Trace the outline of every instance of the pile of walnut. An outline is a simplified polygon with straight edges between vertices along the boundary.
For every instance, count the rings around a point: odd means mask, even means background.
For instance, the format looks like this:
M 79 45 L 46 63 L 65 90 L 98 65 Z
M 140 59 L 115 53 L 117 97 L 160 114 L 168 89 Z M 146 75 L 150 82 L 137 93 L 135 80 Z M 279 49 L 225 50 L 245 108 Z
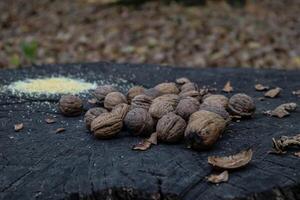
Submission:
M 211 148 L 220 137 L 227 125 L 231 121 L 232 116 L 242 118 L 251 117 L 255 111 L 255 104 L 253 100 L 250 96 L 241 93 L 233 95 L 229 100 L 225 95 L 217 94 L 211 94 L 209 89 L 200 89 L 197 85 L 186 78 L 179 78 L 174 82 L 162 83 L 155 86 L 154 88 L 146 89 L 140 86 L 133 86 L 125 95 L 120 92 L 114 87 L 110 85 L 99 86 L 93 93 L 99 104 L 103 106 L 92 108 L 86 112 L 84 119 L 86 126 L 96 138 L 103 139 L 113 138 L 119 134 L 122 129 L 126 130 L 134 136 L 143 136 L 147 137 L 155 135 L 159 142 L 173 143 L 185 141 L 189 148 L 198 150 Z M 81 98 L 71 95 L 62 96 L 59 102 L 59 108 L 62 114 L 69 116 L 79 116 L 83 109 L 83 104 Z M 154 143 L 153 138 L 148 142 Z

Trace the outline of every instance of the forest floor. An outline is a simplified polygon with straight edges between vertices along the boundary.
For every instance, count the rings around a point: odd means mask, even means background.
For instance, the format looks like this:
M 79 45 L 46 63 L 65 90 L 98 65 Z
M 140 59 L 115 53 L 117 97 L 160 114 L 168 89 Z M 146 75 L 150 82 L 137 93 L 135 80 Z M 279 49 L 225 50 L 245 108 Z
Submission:
M 300 0 L 263 0 L 259 1 L 249 0 L 246 6 L 241 8 L 234 8 L 223 2 L 210 1 L 206 6 L 186 6 L 176 3 L 165 4 L 160 1 L 149 2 L 138 6 L 132 6 L 118 5 L 108 6 L 99 0 L 13 0 L 9 1 L 0 1 L 0 68 L 10 68 L 34 64 L 86 62 L 103 61 L 173 65 L 187 67 L 228 67 L 278 68 L 285 69 L 300 69 Z

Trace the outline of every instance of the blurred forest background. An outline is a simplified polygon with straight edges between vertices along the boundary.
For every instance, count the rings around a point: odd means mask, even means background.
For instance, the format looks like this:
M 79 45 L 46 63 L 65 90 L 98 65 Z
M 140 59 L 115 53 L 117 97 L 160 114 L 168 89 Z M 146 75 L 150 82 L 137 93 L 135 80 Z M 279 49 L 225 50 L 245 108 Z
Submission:
M 237 67 L 300 69 L 300 0 L 188 0 L 184 1 L 174 0 L 163 1 L 129 0 L 118 1 L 108 0 L 1 0 L 0 5 L 0 68 L 11 68 L 35 64 L 84 62 L 105 61 L 139 63 L 146 63 L 192 67 L 224 67 L 228 66 Z

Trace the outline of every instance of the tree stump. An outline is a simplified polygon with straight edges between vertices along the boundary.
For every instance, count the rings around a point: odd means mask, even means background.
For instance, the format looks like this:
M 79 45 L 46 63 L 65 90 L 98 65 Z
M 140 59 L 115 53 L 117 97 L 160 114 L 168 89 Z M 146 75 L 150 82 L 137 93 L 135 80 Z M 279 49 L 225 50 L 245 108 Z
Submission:
M 8 84 L 13 81 L 28 78 L 61 75 L 82 78 L 90 82 L 104 80 L 108 82 L 123 81 L 123 85 L 121 89 L 126 90 L 126 85 L 142 85 L 146 87 L 151 87 L 163 81 L 173 81 L 179 77 L 185 76 L 202 86 L 208 85 L 218 88 L 219 92 L 227 81 L 231 81 L 234 88 L 233 94 L 239 92 L 244 92 L 255 98 L 257 107 L 256 113 L 252 119 L 244 120 L 231 124 L 212 150 L 198 152 L 187 149 L 184 144 L 171 145 L 160 144 L 144 152 L 131 151 L 131 147 L 139 142 L 142 138 L 133 137 L 123 131 L 117 138 L 110 140 L 97 140 L 88 133 L 83 122 L 83 116 L 72 118 L 62 117 L 56 109 L 57 97 L 18 97 L 6 92 L 0 93 L 0 199 L 145 199 L 199 199 L 203 200 L 232 199 L 300 199 L 300 160 L 291 153 L 284 155 L 272 155 L 267 152 L 272 149 L 271 138 L 283 135 L 292 135 L 300 133 L 300 113 L 297 111 L 285 118 L 280 119 L 263 115 L 263 111 L 272 109 L 282 103 L 293 102 L 299 103 L 299 97 L 292 95 L 292 91 L 300 88 L 300 71 L 288 71 L 221 68 L 196 69 L 164 67 L 153 65 L 112 64 L 102 63 L 38 66 L 30 68 L 0 71 L 0 86 Z M 252 146 L 254 153 L 253 159 L 247 167 L 230 173 L 229 182 L 218 185 L 213 185 L 207 182 L 205 177 L 211 173 L 212 169 L 207 162 L 207 157 L 213 155 L 229 155 Z M 280 87 L 284 90 L 278 98 L 259 101 L 258 98 L 263 96 L 262 92 L 255 91 L 254 86 L 257 83 Z M 55 115 L 58 123 L 46 124 L 44 120 L 49 115 Z M 15 132 L 13 126 L 19 122 L 24 123 L 24 129 L 19 132 Z M 64 127 L 67 131 L 55 135 L 55 130 L 60 127 Z

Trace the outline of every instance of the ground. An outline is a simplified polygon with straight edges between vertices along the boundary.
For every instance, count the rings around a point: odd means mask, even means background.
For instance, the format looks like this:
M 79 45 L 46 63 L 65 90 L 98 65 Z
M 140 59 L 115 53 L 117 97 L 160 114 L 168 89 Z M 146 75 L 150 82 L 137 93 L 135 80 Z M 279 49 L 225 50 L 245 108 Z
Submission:
M 105 61 L 139 63 L 153 63 L 157 64 L 196 67 L 219 66 L 267 68 L 300 69 L 300 20 L 299 16 L 300 6 L 300 1 L 296 0 L 267 0 L 259 1 L 249 0 L 247 5 L 242 8 L 233 8 L 221 2 L 210 1 L 206 6 L 186 6 L 176 3 L 164 4 L 159 1 L 152 1 L 137 7 L 120 5 L 109 6 L 98 0 L 67 0 L 63 1 L 47 0 L 10 0 L 12 1 L 0 1 L 0 68 L 9 68 L 33 64 L 52 63 L 69 63 L 78 62 Z

